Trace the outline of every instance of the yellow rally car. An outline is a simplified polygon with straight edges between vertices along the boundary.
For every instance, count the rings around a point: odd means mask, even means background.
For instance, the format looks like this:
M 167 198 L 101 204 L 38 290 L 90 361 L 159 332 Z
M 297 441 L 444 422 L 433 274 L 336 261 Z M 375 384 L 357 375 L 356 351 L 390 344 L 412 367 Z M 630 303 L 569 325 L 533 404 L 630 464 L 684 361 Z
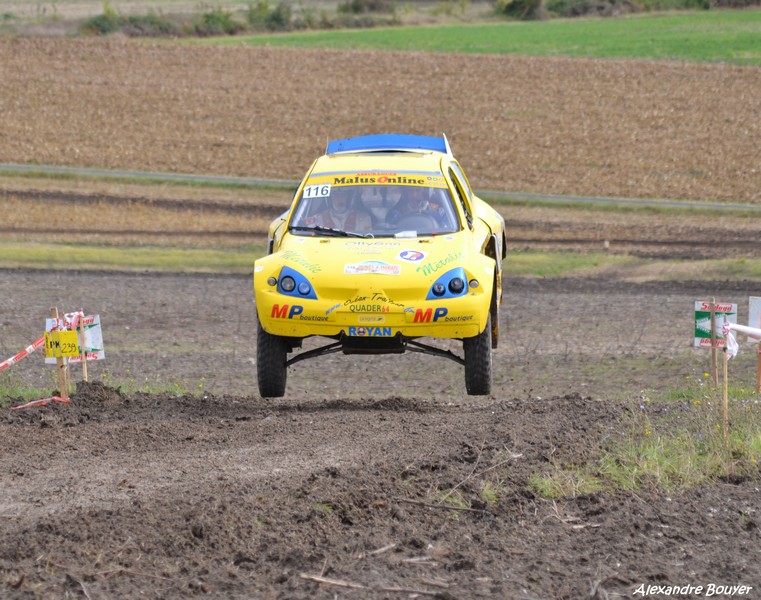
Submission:
M 298 361 L 341 351 L 345 354 L 375 354 L 414 351 L 445 357 L 464 365 L 466 390 L 470 395 L 487 395 L 491 391 L 492 349 L 497 347 L 502 267 L 506 251 L 504 218 L 474 194 L 462 169 L 453 156 L 446 138 L 397 134 L 380 134 L 330 141 L 325 155 L 315 161 L 299 186 L 290 209 L 269 225 L 269 254 L 255 262 L 253 283 L 258 320 L 257 373 L 259 390 L 262 397 L 279 397 L 285 394 L 288 366 Z M 421 338 L 457 339 L 463 342 L 462 355 L 422 342 Z M 288 356 L 312 335 L 330 339 L 323 346 Z

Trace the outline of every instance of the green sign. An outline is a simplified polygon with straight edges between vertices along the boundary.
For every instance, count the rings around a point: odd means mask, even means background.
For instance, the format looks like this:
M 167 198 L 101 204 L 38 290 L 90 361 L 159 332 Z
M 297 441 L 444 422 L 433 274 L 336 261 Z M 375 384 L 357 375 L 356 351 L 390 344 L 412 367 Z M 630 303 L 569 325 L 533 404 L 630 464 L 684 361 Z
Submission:
M 695 308 L 694 339 L 694 346 L 711 348 L 712 330 L 711 315 L 713 306 L 714 324 L 713 328 L 715 333 L 716 343 L 715 347 L 725 347 L 725 341 L 722 330 L 725 322 L 737 323 L 737 304 L 723 302 L 695 301 Z

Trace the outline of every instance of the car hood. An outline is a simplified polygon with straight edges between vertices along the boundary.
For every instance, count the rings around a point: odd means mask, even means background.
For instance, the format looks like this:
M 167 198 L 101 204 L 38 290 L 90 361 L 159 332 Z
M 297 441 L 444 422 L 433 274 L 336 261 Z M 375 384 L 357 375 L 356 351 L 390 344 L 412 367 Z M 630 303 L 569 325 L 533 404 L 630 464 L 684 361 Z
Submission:
M 393 277 L 406 277 L 414 275 L 425 277 L 432 276 L 448 266 L 457 267 L 473 249 L 464 248 L 463 235 L 447 235 L 433 238 L 407 238 L 403 239 L 385 238 L 366 239 L 348 238 L 289 237 L 274 256 L 307 276 L 312 275 L 319 279 L 356 275 L 373 275 Z

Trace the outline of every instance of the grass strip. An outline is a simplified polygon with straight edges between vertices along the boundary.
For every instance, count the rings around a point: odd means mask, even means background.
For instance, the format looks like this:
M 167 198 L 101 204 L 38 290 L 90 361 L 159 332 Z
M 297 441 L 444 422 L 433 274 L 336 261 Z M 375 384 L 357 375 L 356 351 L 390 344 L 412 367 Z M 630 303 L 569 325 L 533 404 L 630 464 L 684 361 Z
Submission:
M 17 268 L 101 271 L 242 274 L 252 274 L 254 261 L 265 254 L 265 248 L 260 246 L 214 249 L 153 247 L 141 246 L 98 246 L 57 243 L 24 243 L 0 242 L 0 268 Z M 509 250 L 505 268 L 505 277 L 521 276 L 532 277 L 617 277 L 634 281 L 673 280 L 761 280 L 761 259 L 659 260 L 595 252 L 587 253 L 516 251 Z
M 98 246 L 44 243 L 32 243 L 28 244 L 0 242 L 0 268 L 26 268 L 169 272 L 245 274 L 253 273 L 253 261 L 266 252 L 262 247 L 212 249 L 109 246 Z
M 738 258 L 734 259 L 676 260 L 661 260 L 642 258 L 625 255 L 611 255 L 603 253 L 538 252 L 532 251 L 509 251 L 505 267 L 505 277 L 516 276 L 557 277 L 593 277 L 597 276 L 616 277 L 636 281 L 673 281 L 701 279 L 706 281 L 743 280 L 757 280 L 761 278 L 761 259 Z
M 630 58 L 660 60 L 682 60 L 700 62 L 723 62 L 741 65 L 761 65 L 761 10 L 743 10 L 718 10 L 670 13 L 645 13 L 613 19 L 583 18 L 525 22 L 510 21 L 472 24 L 463 23 L 443 25 L 311 32 L 206 38 L 181 43 L 224 44 L 241 44 L 310 48 L 353 49 L 368 49 L 394 51 L 447 52 L 478 54 L 511 54 L 537 56 L 559 56 L 597 58 Z
M 748 387 L 729 386 L 728 407 L 730 428 L 726 440 L 723 434 L 721 407 L 722 391 L 709 385 L 707 372 L 701 381 L 697 380 L 680 389 L 667 391 L 651 398 L 648 390 L 643 390 L 633 406 L 621 433 L 615 434 L 597 458 L 584 465 L 570 465 L 554 462 L 543 471 L 532 475 L 529 484 L 534 491 L 547 498 L 567 498 L 604 490 L 651 491 L 655 489 L 670 493 L 726 477 L 758 477 L 761 463 L 761 414 L 760 396 Z
M 299 183 L 295 181 L 182 173 L 169 173 L 104 169 L 81 167 L 65 167 L 49 165 L 34 165 L 0 164 L 0 177 L 77 181 L 81 180 L 106 181 L 116 183 L 154 185 L 172 185 L 186 187 L 234 189 L 261 189 L 277 191 L 285 190 L 293 194 Z

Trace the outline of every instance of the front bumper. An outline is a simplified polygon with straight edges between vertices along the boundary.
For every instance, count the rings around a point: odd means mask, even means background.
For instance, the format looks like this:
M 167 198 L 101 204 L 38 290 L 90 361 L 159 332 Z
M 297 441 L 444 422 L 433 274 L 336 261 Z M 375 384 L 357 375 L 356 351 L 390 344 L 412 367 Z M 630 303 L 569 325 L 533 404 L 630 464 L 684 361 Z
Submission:
M 264 330 L 274 335 L 302 338 L 312 336 L 337 337 L 342 335 L 350 337 L 389 338 L 400 335 L 406 338 L 426 337 L 441 338 L 458 338 L 473 337 L 482 332 L 487 323 L 490 304 L 490 297 L 482 287 L 459 298 L 409 303 L 392 302 L 377 293 L 359 294 L 350 299 L 313 300 L 295 298 L 283 295 L 272 289 L 255 292 L 258 317 Z

